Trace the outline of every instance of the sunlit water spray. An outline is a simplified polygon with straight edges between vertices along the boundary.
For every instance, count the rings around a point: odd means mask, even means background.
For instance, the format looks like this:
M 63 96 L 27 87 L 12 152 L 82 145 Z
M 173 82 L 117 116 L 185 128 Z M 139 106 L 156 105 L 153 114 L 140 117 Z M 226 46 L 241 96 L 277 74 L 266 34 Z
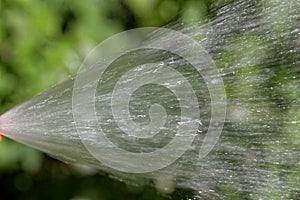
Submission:
M 208 195 L 212 198 L 238 198 L 295 199 L 299 198 L 300 178 L 300 91 L 300 1 L 274 1 L 240 1 L 226 6 L 215 4 L 212 10 L 212 20 L 203 25 L 193 25 L 186 27 L 182 23 L 178 23 L 169 27 L 197 40 L 202 49 L 195 54 L 195 44 L 191 41 L 181 43 L 184 36 L 166 35 L 164 31 L 158 30 L 148 34 L 140 49 L 131 49 L 108 63 L 110 52 L 125 45 L 125 40 L 115 42 L 118 46 L 107 47 L 107 52 L 95 52 L 109 55 L 100 59 L 93 52 L 84 63 L 76 79 L 69 80 L 2 115 L 0 121 L 0 131 L 7 137 L 45 152 L 54 157 L 71 164 L 81 164 L 95 167 L 129 183 L 138 184 L 145 178 L 153 178 L 159 190 L 169 192 L 176 187 L 193 189 L 196 196 Z M 166 150 L 166 146 L 172 143 L 175 137 L 177 140 L 172 149 Z M 161 49 L 149 48 L 159 44 L 169 49 Z M 99 74 L 98 68 L 107 64 L 108 67 Z M 133 176 L 123 172 L 146 172 Z M 200 154 L 207 149 L 211 150 L 208 155 Z M 158 149 L 164 149 L 158 154 L 151 154 Z M 221 126 L 223 130 L 221 135 L 216 134 Z M 213 137 L 207 137 L 210 127 Z M 182 56 L 179 52 L 189 52 Z M 84 82 L 79 86 L 78 79 Z M 99 137 L 99 133 L 103 133 L 104 137 Z M 115 146 L 122 150 L 115 151 Z

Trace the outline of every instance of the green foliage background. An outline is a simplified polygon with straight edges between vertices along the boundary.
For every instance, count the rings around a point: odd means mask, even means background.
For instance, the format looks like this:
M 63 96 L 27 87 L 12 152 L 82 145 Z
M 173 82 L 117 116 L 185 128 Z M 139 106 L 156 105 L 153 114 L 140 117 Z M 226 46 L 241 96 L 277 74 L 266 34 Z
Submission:
M 187 23 L 204 23 L 208 16 L 210 6 L 217 1 L 220 6 L 225 5 L 235 0 L 84 0 L 0 0 L 0 114 L 19 104 L 75 75 L 81 63 L 91 49 L 108 37 L 124 30 L 146 26 L 162 26 L 177 20 Z M 114 199 L 184 199 L 193 198 L 193 192 L 186 190 L 177 190 L 168 196 L 158 193 L 154 187 L 144 186 L 130 186 L 91 169 L 80 168 L 67 165 L 51 158 L 39 152 L 3 137 L 0 146 L 0 199 L 101 199 L 105 200 Z M 253 66 L 237 70 L 234 84 L 228 86 L 227 93 L 233 103 L 239 98 L 238 94 L 245 93 L 245 99 L 254 97 L 267 99 L 270 103 L 268 110 L 259 113 L 250 107 L 252 118 L 265 119 L 263 115 L 271 115 L 279 125 L 272 128 L 279 132 L 283 130 L 286 137 L 289 141 L 285 144 L 274 143 L 269 146 L 265 146 L 264 150 L 271 152 L 273 162 L 266 165 L 275 178 L 281 178 L 287 187 L 294 188 L 299 185 L 300 170 L 296 160 L 292 160 L 290 166 L 276 164 L 276 160 L 280 160 L 286 149 L 299 149 L 299 129 L 299 108 L 300 92 L 294 88 L 299 88 L 299 67 L 289 70 L 280 59 L 292 64 L 295 55 L 289 57 L 282 53 L 280 48 L 288 49 L 289 41 L 295 39 L 279 37 L 289 25 L 287 20 L 280 23 L 274 23 L 275 37 L 279 36 L 278 49 L 272 53 L 280 58 L 271 65 L 273 76 L 262 83 L 244 77 L 257 77 L 264 74 L 264 66 Z M 227 52 L 222 54 L 223 58 L 215 64 L 222 67 L 226 62 L 233 63 L 242 58 L 264 54 L 263 50 L 252 51 L 265 44 L 253 35 L 239 38 L 228 47 Z M 246 198 L 244 194 L 234 191 L 233 186 L 227 186 L 219 190 L 227 195 L 226 199 L 237 199 Z M 233 135 L 230 142 L 234 141 L 241 146 L 249 146 L 256 138 L 245 137 L 239 140 Z M 279 198 L 285 191 L 270 190 L 266 196 L 270 199 Z M 270 21 L 279 22 L 281 15 L 271 13 Z M 258 87 L 262 85 L 273 89 L 266 91 L 259 91 L 253 85 Z M 252 129 L 253 124 L 241 124 L 244 129 Z M 271 182 L 266 187 L 274 188 Z M 283 175 L 279 172 L 290 170 Z M 270 131 L 264 128 L 257 131 Z M 248 47 L 239 51 L 241 46 Z
M 116 33 L 132 28 L 144 26 L 161 26 L 179 18 L 185 21 L 192 19 L 199 22 L 204 21 L 209 1 L 185 0 L 87 0 L 83 1 L 77 0 L 73 1 L 69 0 L 0 0 L 0 99 L 1 103 L 0 114 L 61 82 L 75 75 L 81 63 L 90 50 L 103 40 Z M 105 175 L 96 173 L 90 170 L 79 170 L 64 164 L 30 148 L 14 142 L 6 138 L 0 144 L 0 189 L 1 199 L 118 199 L 162 199 L 169 198 L 158 194 L 154 188 L 128 186 L 117 181 L 112 180 Z M 189 191 L 178 191 L 173 194 L 173 198 L 188 198 Z

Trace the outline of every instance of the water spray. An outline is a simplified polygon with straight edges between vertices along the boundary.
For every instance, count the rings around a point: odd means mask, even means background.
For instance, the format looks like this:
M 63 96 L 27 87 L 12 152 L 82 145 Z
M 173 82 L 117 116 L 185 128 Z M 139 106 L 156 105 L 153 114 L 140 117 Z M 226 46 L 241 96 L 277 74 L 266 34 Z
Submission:
M 167 28 L 147 28 L 132 30 L 118 34 L 106 40 L 95 48 L 83 62 L 77 76 L 12 109 L 1 116 L 0 123 L 0 134 L 37 149 L 67 163 L 88 165 L 109 173 L 118 178 L 133 183 L 136 177 L 175 180 L 176 186 L 200 191 L 209 191 L 217 196 L 221 196 L 222 191 L 216 191 L 221 187 L 243 192 L 253 199 L 281 197 L 292 198 L 300 186 L 299 155 L 299 95 L 300 81 L 299 72 L 300 56 L 299 1 L 280 2 L 275 0 L 261 5 L 256 4 L 251 1 L 240 1 L 223 7 L 217 11 L 216 18 L 206 24 L 186 27 L 180 23 Z M 281 166 L 289 166 L 289 173 L 284 173 Z M 272 22 L 274 13 L 278 16 L 286 16 Z

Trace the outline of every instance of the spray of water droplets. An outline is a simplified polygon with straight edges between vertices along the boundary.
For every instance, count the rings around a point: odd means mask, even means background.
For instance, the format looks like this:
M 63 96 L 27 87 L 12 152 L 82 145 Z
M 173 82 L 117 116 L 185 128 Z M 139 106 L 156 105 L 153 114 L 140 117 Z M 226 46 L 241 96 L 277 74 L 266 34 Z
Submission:
M 202 74 L 187 59 L 199 62 L 198 55 L 189 54 L 188 59 L 171 51 L 147 48 L 130 51 L 115 59 L 96 82 L 89 81 L 98 74 L 85 72 L 82 79 L 87 81 L 86 86 L 79 91 L 82 95 L 76 105 L 87 108 L 86 112 L 77 113 L 83 121 L 77 122 L 74 118 L 74 79 L 65 82 L 2 115 L 0 128 L 4 135 L 22 143 L 29 145 L 65 162 L 73 164 L 82 164 L 98 168 L 132 184 L 147 178 L 154 179 L 158 188 L 180 187 L 194 190 L 196 196 L 207 195 L 218 198 L 224 198 L 233 191 L 238 195 L 252 199 L 299 199 L 300 168 L 299 149 L 300 139 L 300 27 L 300 4 L 298 0 L 286 1 L 272 0 L 252 1 L 246 0 L 224 5 L 216 3 L 211 8 L 212 18 L 203 25 L 196 24 L 187 27 L 179 22 L 167 27 L 178 31 L 197 41 L 206 52 L 199 56 L 206 60 L 208 55 L 219 74 L 211 73 L 211 68 L 202 69 Z M 121 172 L 134 168 L 133 172 L 143 172 L 144 168 L 135 168 L 137 164 L 127 157 L 119 157 L 118 162 L 110 162 L 118 154 L 113 151 L 106 151 L 108 141 L 134 156 L 135 154 L 147 155 L 168 145 L 175 138 L 179 139 L 178 147 L 173 153 L 181 155 L 168 161 L 163 159 L 171 152 L 161 152 L 160 160 L 148 158 L 141 161 L 140 165 L 155 166 L 153 172 L 131 175 Z M 227 111 L 222 134 L 217 137 L 217 141 L 208 141 L 207 136 L 215 106 L 225 106 Z M 162 45 L 175 44 L 181 40 L 177 35 L 166 36 L 158 31 L 153 31 L 144 43 L 145 47 L 150 47 L 158 41 L 163 41 Z M 187 123 L 191 121 L 196 124 L 196 130 L 189 133 L 193 138 L 188 148 L 179 146 L 191 138 L 177 131 L 180 123 Z M 220 94 L 220 87 L 211 87 L 207 82 L 220 83 L 220 79 L 226 93 L 226 106 L 222 98 L 212 100 L 212 94 Z M 202 144 L 214 143 L 214 147 L 207 156 L 198 159 Z M 178 44 L 170 47 L 176 52 L 183 50 L 193 50 L 192 42 L 185 45 Z M 99 159 L 87 148 L 86 143 L 93 147 L 104 147 Z M 92 84 L 96 85 L 92 102 L 83 100 Z M 157 73 L 170 68 L 172 73 L 167 73 L 156 82 L 150 82 L 151 76 L 157 77 Z M 185 85 L 191 87 L 193 92 L 178 94 L 174 88 Z M 105 136 L 106 140 L 99 140 L 97 134 L 91 134 L 100 127 Z M 200 111 L 195 113 L 197 120 L 189 115 L 182 117 L 182 112 L 191 113 L 191 109 Z M 198 101 L 192 108 L 184 104 L 186 99 Z M 118 109 L 124 101 L 128 102 L 124 114 Z M 93 111 L 97 123 L 92 122 L 88 111 Z M 133 85 L 135 79 L 148 84 Z M 111 58 L 105 58 L 96 65 L 102 65 Z M 167 165 L 160 166 L 158 162 L 166 161 Z M 114 167 L 127 162 L 123 168 Z M 136 132 L 140 127 L 144 127 L 141 132 Z M 78 134 L 78 126 L 83 136 Z M 117 106 L 111 109 L 112 102 Z

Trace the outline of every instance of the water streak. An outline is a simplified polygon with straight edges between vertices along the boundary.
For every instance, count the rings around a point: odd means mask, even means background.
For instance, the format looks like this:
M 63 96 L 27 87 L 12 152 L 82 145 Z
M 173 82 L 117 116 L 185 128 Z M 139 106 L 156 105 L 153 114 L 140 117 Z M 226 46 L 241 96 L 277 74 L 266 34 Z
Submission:
M 135 152 L 148 152 L 167 144 L 174 136 L 173 121 L 178 121 L 178 102 L 162 88 L 155 89 L 153 85 L 143 89 L 148 94 L 143 96 L 142 92 L 137 91 L 130 109 L 136 123 L 149 123 L 149 108 L 157 98 L 164 99 L 169 122 L 165 128 L 167 135 L 159 135 L 153 140 L 133 140 L 122 134 L 107 112 L 109 105 L 103 106 L 103 102 L 109 99 L 115 78 L 132 66 L 147 62 L 162 62 L 162 65 L 171 65 L 185 73 L 189 80 L 199 86 L 196 91 L 201 109 L 201 124 L 195 141 L 189 150 L 174 164 L 156 172 L 133 176 L 110 169 L 94 158 L 83 144 L 76 131 L 72 110 L 73 79 L 67 81 L 2 115 L 0 121 L 0 130 L 5 136 L 45 152 L 52 156 L 68 163 L 82 164 L 95 167 L 131 184 L 138 183 L 145 178 L 166 179 L 170 181 L 157 181 L 161 188 L 176 183 L 176 187 L 193 189 L 196 196 L 207 195 L 216 198 L 236 197 L 252 199 L 300 199 L 300 103 L 300 1 L 267 0 L 257 1 L 243 0 L 223 6 L 220 2 L 212 5 L 210 21 L 202 25 L 197 24 L 187 27 L 179 22 L 171 27 L 197 39 L 213 59 L 221 74 L 224 82 L 227 95 L 228 112 L 224 129 L 218 143 L 205 159 L 197 160 L 199 145 L 204 138 L 211 112 L 211 107 L 208 89 L 201 76 L 191 69 L 185 71 L 186 61 L 167 52 L 158 52 L 153 50 L 137 51 L 124 57 L 114 64 L 117 70 L 106 73 L 104 85 L 97 89 L 96 102 L 97 117 L 104 115 L 99 122 L 111 140 L 123 148 Z M 155 33 L 149 42 L 158 40 L 161 35 Z M 165 42 L 176 42 L 177 38 L 165 38 Z M 85 126 L 86 133 L 96 127 Z M 93 142 L 93 135 L 85 140 Z

